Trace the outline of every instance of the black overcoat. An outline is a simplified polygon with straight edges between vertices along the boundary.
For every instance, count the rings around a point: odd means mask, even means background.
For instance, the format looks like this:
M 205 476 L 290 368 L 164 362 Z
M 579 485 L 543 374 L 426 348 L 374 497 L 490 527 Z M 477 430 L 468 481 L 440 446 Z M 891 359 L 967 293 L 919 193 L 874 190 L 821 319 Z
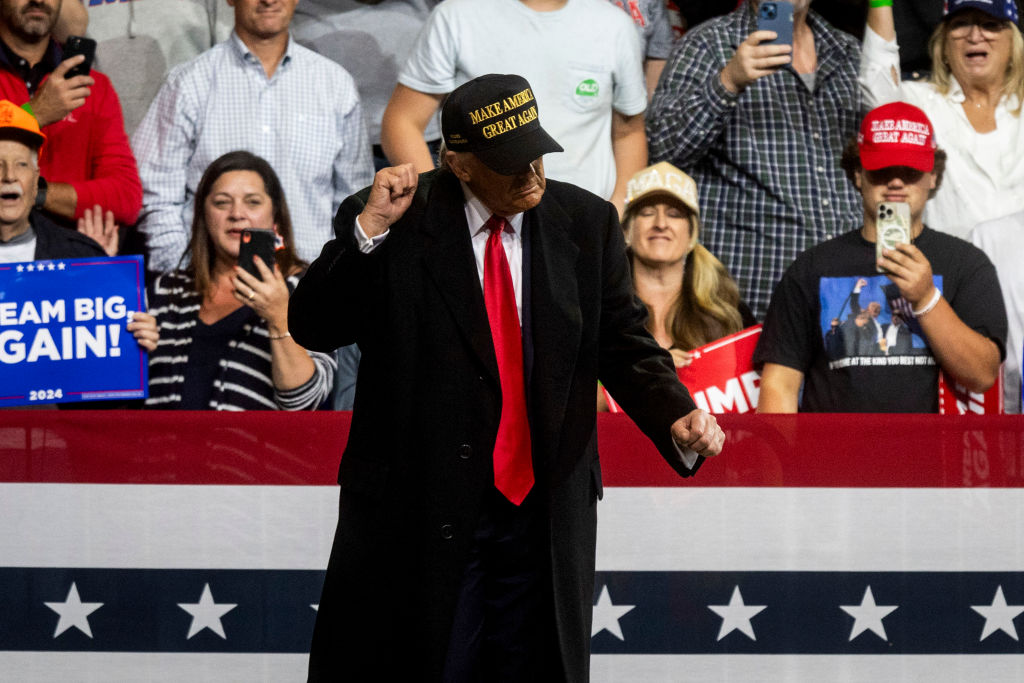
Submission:
M 431 681 L 440 679 L 463 566 L 485 493 L 493 486 L 492 451 L 500 415 L 499 377 L 458 180 L 444 170 L 421 175 L 413 203 L 378 249 L 367 255 L 356 248 L 353 226 L 366 201 L 368 189 L 344 201 L 335 219 L 335 240 L 327 244 L 292 296 L 288 321 L 295 340 L 308 349 L 326 351 L 357 341 L 362 352 L 351 431 L 339 468 L 339 518 L 312 644 L 310 680 Z M 596 527 L 596 505 L 601 489 L 595 422 L 596 387 L 599 378 L 681 475 L 692 474 L 679 461 L 670 438 L 670 424 L 696 407 L 678 378 L 670 358 L 645 331 L 646 310 L 633 295 L 620 227 L 612 205 L 575 186 L 549 180 L 542 201 L 524 217 L 528 232 L 523 274 L 528 396 L 537 495 L 543 495 L 550 524 L 551 572 L 560 650 L 566 681 L 588 680 Z

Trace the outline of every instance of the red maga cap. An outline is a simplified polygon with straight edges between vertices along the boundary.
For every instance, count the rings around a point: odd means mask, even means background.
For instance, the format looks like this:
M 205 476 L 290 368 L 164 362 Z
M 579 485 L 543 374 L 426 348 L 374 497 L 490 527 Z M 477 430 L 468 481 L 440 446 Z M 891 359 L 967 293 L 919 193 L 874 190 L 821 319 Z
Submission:
M 862 166 L 868 171 L 887 167 L 904 166 L 927 172 L 933 171 L 936 145 L 932 124 L 922 110 L 904 102 L 894 102 L 877 107 L 868 113 L 863 119 L 858 137 L 859 152 Z

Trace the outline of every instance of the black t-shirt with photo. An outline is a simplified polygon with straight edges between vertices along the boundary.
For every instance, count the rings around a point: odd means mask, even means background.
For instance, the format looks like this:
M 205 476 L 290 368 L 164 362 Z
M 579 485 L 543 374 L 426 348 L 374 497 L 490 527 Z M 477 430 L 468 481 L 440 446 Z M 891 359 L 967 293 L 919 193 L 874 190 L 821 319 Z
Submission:
M 757 368 L 770 361 L 805 373 L 800 412 L 938 412 L 937 384 L 939 368 L 906 301 L 887 277 L 875 270 L 875 246 L 856 229 L 803 252 L 790 266 L 775 289 L 754 358 Z M 965 325 L 994 341 L 1004 358 L 1007 320 L 995 269 L 985 254 L 965 240 L 926 228 L 914 242 L 930 262 L 936 285 Z

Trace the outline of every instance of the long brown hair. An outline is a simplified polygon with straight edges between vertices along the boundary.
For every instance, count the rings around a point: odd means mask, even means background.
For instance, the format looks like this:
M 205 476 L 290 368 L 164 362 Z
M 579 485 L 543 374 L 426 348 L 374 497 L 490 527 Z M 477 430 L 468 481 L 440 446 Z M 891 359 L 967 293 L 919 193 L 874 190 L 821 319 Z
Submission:
M 236 171 L 252 171 L 260 176 L 273 208 L 273 219 L 285 246 L 275 252 L 275 260 L 282 273 L 287 276 L 308 265 L 298 257 L 294 247 L 293 229 L 285 196 L 279 178 L 266 160 L 247 151 L 233 151 L 220 156 L 207 167 L 199 183 L 194 200 L 194 209 L 190 241 L 182 260 L 188 257 L 190 261 L 185 270 L 194 278 L 197 292 L 205 297 L 212 285 L 212 273 L 215 261 L 215 254 L 205 215 L 205 203 L 216 181 L 226 173 Z

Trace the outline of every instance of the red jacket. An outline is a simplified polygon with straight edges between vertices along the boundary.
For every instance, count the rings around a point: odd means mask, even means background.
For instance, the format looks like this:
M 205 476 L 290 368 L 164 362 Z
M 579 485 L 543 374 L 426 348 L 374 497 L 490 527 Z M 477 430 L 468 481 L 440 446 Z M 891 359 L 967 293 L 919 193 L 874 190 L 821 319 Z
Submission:
M 77 192 L 76 219 L 88 208 L 98 205 L 113 212 L 117 223 L 124 225 L 134 224 L 141 209 L 142 189 L 136 163 L 124 128 L 122 112 L 118 98 L 108 77 L 94 70 L 91 74 L 95 80 L 85 104 L 71 112 L 62 120 L 43 127 L 42 132 L 48 137 L 40 156 L 40 173 L 49 182 L 69 183 Z M 0 68 L 0 98 L 22 105 L 30 99 L 26 86 L 17 74 L 5 68 Z

